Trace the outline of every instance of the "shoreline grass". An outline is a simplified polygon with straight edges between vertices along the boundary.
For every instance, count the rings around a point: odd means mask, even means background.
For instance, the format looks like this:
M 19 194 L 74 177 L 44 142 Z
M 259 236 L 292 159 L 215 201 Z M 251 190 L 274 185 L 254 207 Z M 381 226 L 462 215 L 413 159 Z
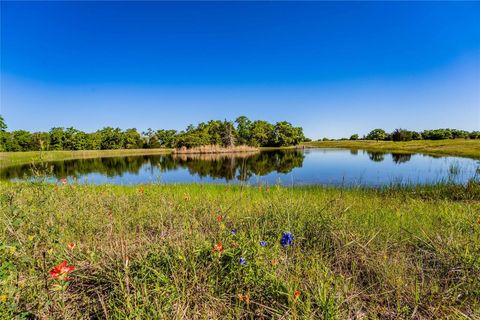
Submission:
M 241 153 L 255 153 L 259 152 L 259 148 L 243 145 L 236 146 L 230 147 L 224 147 L 217 145 L 206 145 L 204 146 L 196 147 L 192 148 L 188 148 L 184 147 L 173 150 L 173 154 L 210 154 Z
M 310 142 L 302 144 L 306 147 L 323 148 L 335 148 L 360 149 L 369 151 L 407 153 L 419 153 L 442 156 L 456 156 L 480 159 L 480 140 L 474 140 L 457 139 L 453 140 L 420 140 L 404 142 L 382 141 L 358 140 L 353 141 L 349 140 L 321 141 Z
M 108 157 L 131 156 L 151 155 L 171 153 L 173 149 L 118 149 L 116 150 L 89 150 L 67 151 L 45 151 L 9 152 L 0 152 L 0 167 L 6 167 L 8 166 L 25 164 L 43 161 L 55 161 L 79 159 L 100 158 Z
M 0 258 L 0 318 L 120 319 L 125 318 L 188 319 L 197 318 L 220 319 L 242 318 L 335 319 L 359 318 L 402 319 L 441 319 L 476 318 L 480 317 L 480 186 L 474 181 L 466 186 L 364 188 L 248 186 L 234 185 L 184 185 L 103 186 L 0 182 Z M 74 266 L 68 281 L 50 278 L 49 269 L 63 261 Z M 283 232 L 292 232 L 293 246 L 282 247 L 280 240 Z

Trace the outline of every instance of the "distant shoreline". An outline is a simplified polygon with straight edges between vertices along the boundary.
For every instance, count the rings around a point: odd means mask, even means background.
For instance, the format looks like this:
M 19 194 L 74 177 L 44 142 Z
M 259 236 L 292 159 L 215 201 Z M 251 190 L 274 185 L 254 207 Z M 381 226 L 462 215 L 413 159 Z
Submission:
M 307 142 L 300 145 L 287 147 L 268 147 L 252 148 L 256 150 L 247 152 L 254 152 L 280 150 L 287 150 L 309 148 L 341 148 L 348 149 L 384 152 L 411 153 L 419 153 L 442 156 L 456 156 L 480 159 L 480 140 L 475 140 L 456 139 L 454 140 L 440 140 L 428 141 L 424 140 L 404 142 L 380 141 L 373 141 L 359 140 L 355 141 L 345 140 L 325 141 Z M 174 153 L 174 149 L 161 148 L 159 149 L 132 149 L 98 150 L 60 151 L 46 151 L 42 152 L 38 151 L 16 152 L 0 152 L 0 167 L 19 165 L 42 161 L 55 161 L 109 157 L 153 155 Z M 227 151 L 208 152 L 211 154 L 231 153 L 240 152 L 233 150 Z M 196 152 L 187 152 L 193 154 Z

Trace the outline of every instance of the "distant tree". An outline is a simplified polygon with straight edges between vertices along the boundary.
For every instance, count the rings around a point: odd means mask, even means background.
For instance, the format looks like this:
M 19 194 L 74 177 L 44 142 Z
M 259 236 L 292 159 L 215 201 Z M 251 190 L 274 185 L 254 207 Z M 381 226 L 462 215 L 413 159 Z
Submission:
M 251 128 L 251 140 L 250 145 L 263 147 L 269 145 L 270 137 L 271 136 L 274 129 L 274 126 L 266 121 L 261 120 L 257 120 L 252 123 Z
M 133 149 L 142 148 L 143 146 L 143 141 L 141 136 L 138 132 L 136 128 L 130 128 L 132 129 L 127 129 L 124 133 L 124 148 L 129 149 Z
M 231 147 L 235 145 L 237 139 L 236 136 L 236 131 L 234 126 L 233 123 L 225 120 L 222 124 L 221 131 L 222 144 L 226 147 Z
M 251 136 L 252 122 L 245 116 L 240 116 L 234 121 L 237 125 L 238 140 L 238 144 L 242 145 L 251 143 Z
M 50 141 L 50 150 L 63 150 L 64 136 L 65 135 L 64 128 L 58 127 L 54 127 L 49 131 Z
M 101 136 L 101 142 L 100 146 L 102 150 L 111 149 L 119 149 L 123 148 L 124 142 L 124 136 L 122 132 L 119 128 L 106 127 L 101 130 L 98 131 Z
M 384 140 L 386 137 L 387 136 L 385 130 L 381 129 L 375 129 L 369 132 L 367 136 L 367 140 L 375 140 L 379 141 L 380 140 Z
M 44 150 L 49 150 L 50 138 L 50 136 L 48 132 L 36 132 L 32 134 L 31 138 L 31 142 L 33 150 L 43 151 Z
M 165 130 L 161 129 L 163 130 L 157 130 L 156 135 L 161 146 L 167 148 L 173 148 L 175 145 L 176 138 L 177 132 L 176 130 Z
M 469 138 L 472 139 L 480 139 L 480 131 L 473 131 L 469 134 Z
M 413 136 L 412 132 L 404 129 L 395 129 L 391 136 L 393 141 L 411 141 Z
M 0 114 L 0 132 L 5 132 L 7 128 L 7 126 L 3 117 Z
M 350 140 L 358 140 L 359 139 L 359 135 L 358 134 L 354 134 L 350 136 Z

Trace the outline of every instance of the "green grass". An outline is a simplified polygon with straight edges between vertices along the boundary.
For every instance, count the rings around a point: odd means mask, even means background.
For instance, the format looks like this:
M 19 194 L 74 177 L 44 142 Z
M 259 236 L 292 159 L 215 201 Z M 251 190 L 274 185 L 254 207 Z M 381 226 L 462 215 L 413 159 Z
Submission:
M 320 141 L 305 143 L 304 145 L 308 147 L 333 148 L 338 148 L 361 149 L 372 151 L 406 153 L 421 153 L 435 155 L 459 156 L 480 159 L 480 140 L 472 140 L 457 139 L 453 140 L 423 140 L 404 142 L 382 141 L 374 141 L 362 140 L 352 141 L 348 140 L 328 141 Z
M 97 318 L 120 319 L 214 319 L 250 318 L 303 319 L 441 319 L 480 318 L 480 186 L 473 182 L 465 186 L 449 186 L 373 189 L 346 189 L 319 187 L 252 187 L 209 185 L 84 186 L 1 182 L 0 191 L 0 318 L 85 319 Z M 51 279 L 48 272 L 53 266 L 65 260 L 76 267 L 67 282 Z M 284 249 L 279 242 L 284 231 L 293 232 L 295 245 Z M 212 247 L 220 241 L 225 249 L 221 254 L 213 252 Z M 70 241 L 78 245 L 72 251 L 66 248 Z M 248 264 L 240 266 L 239 257 L 244 257 Z M 262 240 L 268 242 L 266 247 L 259 246 Z M 300 292 L 299 298 L 293 297 L 296 290 Z M 230 234 L 234 227 L 237 235 Z
M 170 153 L 172 149 L 122 149 L 118 150 L 92 150 L 70 151 L 48 151 L 42 152 L 38 151 L 18 152 L 0 152 L 0 167 L 5 167 L 15 165 L 25 164 L 43 161 L 55 161 L 75 159 L 81 159 L 105 157 L 132 156 L 133 155 L 150 155 Z

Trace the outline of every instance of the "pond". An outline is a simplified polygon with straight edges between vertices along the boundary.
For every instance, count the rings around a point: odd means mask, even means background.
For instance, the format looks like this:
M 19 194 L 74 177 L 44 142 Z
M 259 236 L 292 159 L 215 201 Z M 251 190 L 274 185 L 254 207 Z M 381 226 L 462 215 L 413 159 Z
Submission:
M 30 164 L 0 169 L 0 179 L 7 180 L 31 179 L 35 177 L 45 177 L 48 181 L 55 182 L 62 178 L 80 183 L 103 184 L 181 183 L 233 183 L 246 182 L 250 184 L 315 185 L 350 185 L 377 186 L 393 184 L 431 184 L 443 181 L 451 181 L 457 183 L 464 183 L 479 174 L 480 161 L 466 158 L 429 156 L 420 154 L 401 154 L 342 149 L 297 149 L 287 150 L 264 151 L 256 153 L 224 154 L 209 154 L 133 156 L 70 160 L 46 163 L 33 168 Z

